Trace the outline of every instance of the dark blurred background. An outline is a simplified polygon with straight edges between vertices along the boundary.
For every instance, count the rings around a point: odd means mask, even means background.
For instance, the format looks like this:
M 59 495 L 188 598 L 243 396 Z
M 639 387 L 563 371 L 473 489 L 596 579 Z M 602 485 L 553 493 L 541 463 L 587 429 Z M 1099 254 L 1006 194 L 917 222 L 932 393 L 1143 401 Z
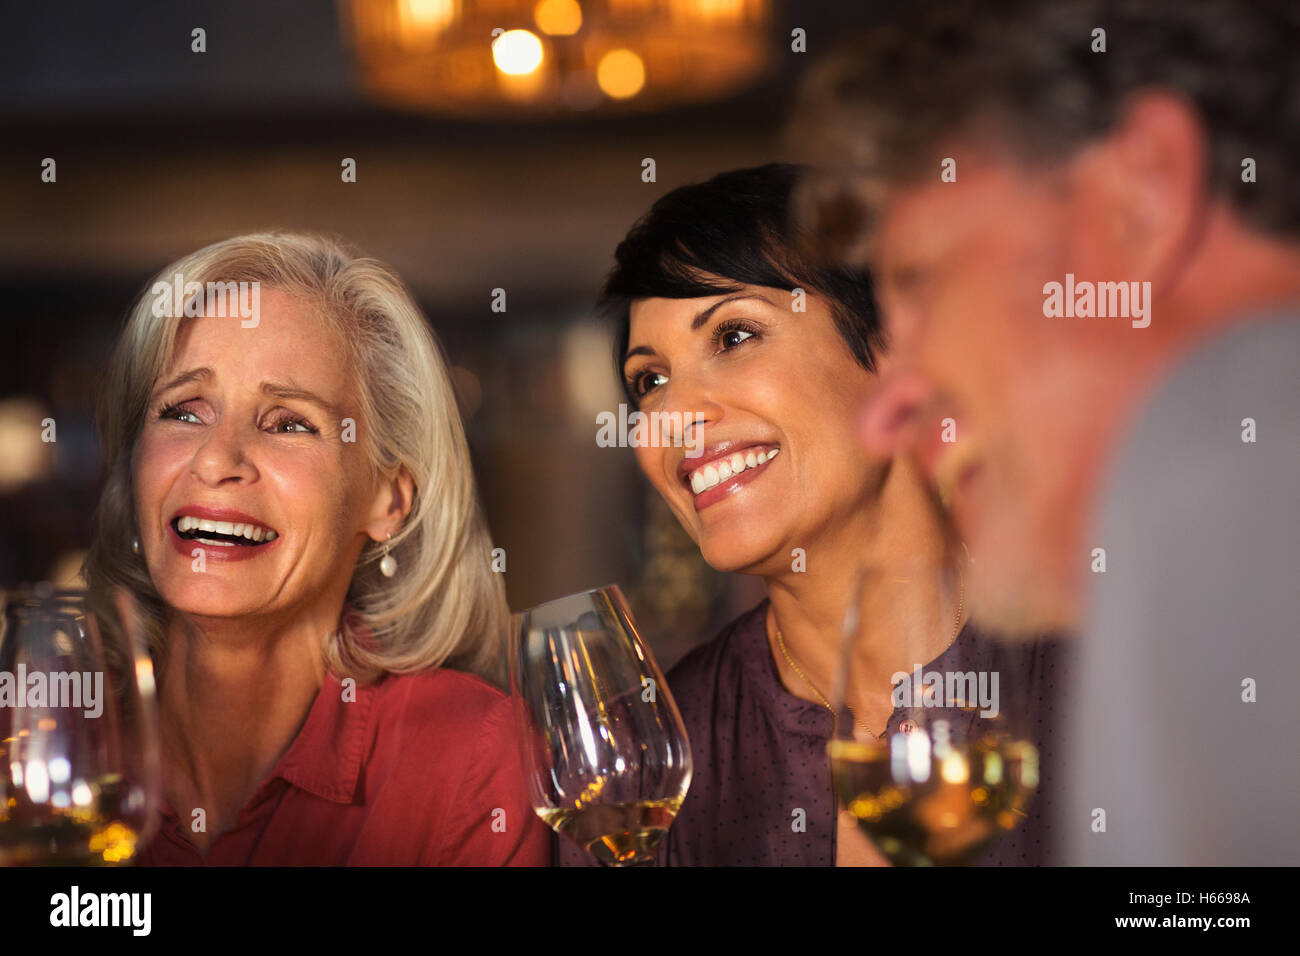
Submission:
M 130 303 L 156 271 L 185 252 L 239 233 L 274 228 L 334 232 L 394 266 L 414 290 L 451 357 L 493 537 L 507 552 L 509 597 L 515 609 L 605 582 L 622 584 L 664 667 L 762 595 L 751 579 L 713 573 L 637 471 L 632 450 L 596 446 L 596 413 L 617 409 L 621 396 L 610 362 L 610 337 L 590 309 L 617 242 L 659 194 L 724 170 L 784 158 L 782 131 L 800 75 L 876 4 L 767 2 L 756 0 L 366 0 L 343 2 L 236 0 L 182 4 L 80 1 L 5 6 L 0 38 L 0 585 L 43 578 L 72 580 L 88 542 L 102 475 L 92 416 L 97 377 Z M 493 29 L 528 29 L 544 50 L 542 63 L 527 71 L 534 41 L 515 33 L 500 53 L 490 46 Z M 508 312 L 490 311 L 492 289 L 507 290 Z M 356 183 L 340 181 L 343 158 L 356 159 Z M 55 419 L 58 440 L 42 443 L 40 421 Z M 41 182 L 42 161 L 56 159 L 57 182 Z M 655 159 L 656 182 L 641 179 L 646 157 Z

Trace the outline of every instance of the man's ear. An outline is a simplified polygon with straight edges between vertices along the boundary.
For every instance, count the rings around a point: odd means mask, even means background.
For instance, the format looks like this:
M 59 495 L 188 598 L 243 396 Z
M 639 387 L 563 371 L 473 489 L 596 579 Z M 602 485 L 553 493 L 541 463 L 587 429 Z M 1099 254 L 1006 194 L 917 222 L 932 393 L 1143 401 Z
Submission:
M 411 510 L 415 490 L 413 478 L 406 466 L 401 466 L 395 474 L 380 477 L 377 483 L 365 531 L 374 541 L 383 542 L 391 535 L 395 535 L 404 523 Z
M 1089 221 L 1084 239 L 1096 249 L 1109 249 L 1107 273 L 1122 265 L 1123 275 L 1082 275 L 1093 281 L 1151 281 L 1155 290 L 1166 286 L 1186 260 L 1199 234 L 1199 226 L 1209 206 L 1208 173 L 1208 147 L 1205 129 L 1193 105 L 1174 94 L 1155 90 L 1136 93 L 1126 104 L 1113 129 L 1082 156 L 1077 169 L 1082 190 L 1079 220 Z

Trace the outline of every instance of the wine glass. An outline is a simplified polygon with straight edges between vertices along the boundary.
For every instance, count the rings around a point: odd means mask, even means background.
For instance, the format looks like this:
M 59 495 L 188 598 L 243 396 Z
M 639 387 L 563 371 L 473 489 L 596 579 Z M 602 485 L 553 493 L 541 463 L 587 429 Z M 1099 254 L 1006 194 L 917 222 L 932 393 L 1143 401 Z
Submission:
M 558 833 L 569 838 L 606 865 L 653 865 L 657 848 L 685 798 L 692 772 L 690 745 L 681 717 L 653 656 L 640 637 L 620 588 L 608 586 L 549 601 L 516 616 L 510 656 L 511 683 L 532 804 L 541 818 Z
M 896 718 L 878 739 L 863 739 L 847 716 L 840 719 L 828 748 L 833 784 L 839 803 L 894 866 L 970 865 L 993 840 L 1019 824 L 1038 781 L 1038 754 L 1025 729 L 1027 685 L 1022 674 L 1000 673 L 1007 659 L 987 644 L 982 650 L 973 640 L 940 651 L 935 636 L 940 626 L 950 626 L 957 641 L 957 623 L 941 611 L 925 582 L 940 582 L 940 593 L 957 595 L 958 608 L 964 600 L 964 558 L 953 562 L 919 559 L 886 568 L 872 565 L 862 569 L 846 615 L 831 703 L 844 716 L 856 672 L 869 669 L 864 665 L 890 659 L 901 667 L 890 676 L 889 691 Z M 896 608 L 887 631 L 897 639 L 890 648 L 866 648 L 861 624 L 873 605 Z
M 113 594 L 117 620 L 107 621 L 89 608 L 86 593 L 40 584 L 4 592 L 0 653 L 0 865 L 116 865 L 128 863 L 155 832 L 160 796 L 157 729 L 152 662 L 142 646 L 138 607 L 125 590 Z

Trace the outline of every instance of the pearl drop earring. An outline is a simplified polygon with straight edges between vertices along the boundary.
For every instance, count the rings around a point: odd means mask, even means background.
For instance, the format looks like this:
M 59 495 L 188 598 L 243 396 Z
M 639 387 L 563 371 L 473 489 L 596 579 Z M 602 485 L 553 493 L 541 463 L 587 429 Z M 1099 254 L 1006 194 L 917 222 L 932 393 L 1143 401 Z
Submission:
M 398 564 L 395 558 L 389 553 L 392 534 L 390 532 L 384 545 L 384 554 L 380 562 L 380 573 L 387 578 L 392 578 L 395 574 L 397 570 Z
M 133 553 L 139 555 L 141 551 L 141 543 L 138 535 L 133 536 L 131 547 Z

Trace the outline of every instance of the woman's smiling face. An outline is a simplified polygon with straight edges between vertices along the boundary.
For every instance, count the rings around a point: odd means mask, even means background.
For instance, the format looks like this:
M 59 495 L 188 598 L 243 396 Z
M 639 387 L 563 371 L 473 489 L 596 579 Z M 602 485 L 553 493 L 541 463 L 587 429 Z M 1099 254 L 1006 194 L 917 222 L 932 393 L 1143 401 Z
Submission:
M 262 289 L 260 324 L 245 329 L 238 318 L 200 317 L 183 321 L 171 364 L 157 381 L 133 457 L 135 504 L 142 551 L 157 590 L 169 606 L 190 616 L 224 618 L 298 611 L 316 601 L 342 599 L 379 500 L 361 436 L 345 433 L 345 417 L 361 426 L 357 395 L 341 334 L 312 313 L 311 306 L 279 290 Z
M 768 575 L 790 571 L 795 548 L 802 548 L 810 563 L 826 537 L 859 525 L 878 493 L 889 463 L 866 453 L 855 439 L 855 422 L 877 379 L 857 362 L 836 327 L 827 300 L 810 294 L 803 312 L 794 312 L 789 290 L 740 285 L 736 291 L 692 299 L 647 298 L 632 303 L 624 374 L 643 414 L 680 415 L 683 423 L 694 423 L 683 445 L 637 447 L 639 466 L 699 546 L 706 561 L 715 569 Z

